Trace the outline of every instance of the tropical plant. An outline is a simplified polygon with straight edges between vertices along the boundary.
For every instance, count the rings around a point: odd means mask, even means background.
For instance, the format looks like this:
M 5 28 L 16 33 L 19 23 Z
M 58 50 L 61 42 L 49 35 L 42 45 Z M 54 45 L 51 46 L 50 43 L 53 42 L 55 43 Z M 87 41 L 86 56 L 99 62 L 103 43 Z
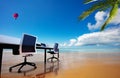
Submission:
M 98 11 L 105 11 L 109 9 L 109 15 L 105 22 L 104 23 L 101 27 L 101 31 L 103 31 L 107 25 L 109 22 L 110 24 L 110 22 L 117 13 L 120 5 L 120 0 L 84 0 L 84 4 L 92 3 L 94 4 L 90 4 L 93 5 L 89 8 L 87 9 L 89 10 L 84 11 L 79 17 L 80 20 L 83 20 L 84 19 L 92 13 L 97 10 Z M 93 3 L 93 2 L 94 2 L 95 3 Z

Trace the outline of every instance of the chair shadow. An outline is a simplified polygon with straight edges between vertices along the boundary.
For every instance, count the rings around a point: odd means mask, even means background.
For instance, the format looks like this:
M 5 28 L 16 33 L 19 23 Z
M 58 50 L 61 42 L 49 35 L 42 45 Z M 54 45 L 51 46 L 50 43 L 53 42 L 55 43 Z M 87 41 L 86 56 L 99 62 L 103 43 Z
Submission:
M 53 72 L 56 76 L 58 74 L 59 68 L 59 61 L 53 61 L 48 63 L 52 64 L 47 68 L 46 69 L 46 73 L 50 73 Z
M 37 68 L 32 68 L 28 70 L 25 70 L 21 71 L 21 73 L 19 73 L 16 71 L 11 71 L 11 73 L 16 73 L 20 74 L 23 73 L 24 76 L 28 75 L 26 74 L 33 71 Z
M 59 61 L 50 62 L 50 61 L 46 63 L 42 63 L 44 64 L 43 67 L 44 65 L 44 69 L 42 73 L 35 74 L 33 77 L 30 78 L 45 78 L 46 75 L 50 73 L 55 73 L 53 74 L 58 75 L 59 67 Z M 14 71 L 10 72 L 13 73 L 22 74 L 23 72 L 23 76 L 27 76 L 27 73 L 30 73 L 34 71 L 35 69 L 39 70 L 41 70 L 36 68 L 32 68 L 28 70 L 22 70 L 21 73 L 16 72 L 18 71 Z
M 48 67 L 45 63 L 44 66 L 44 72 L 42 73 L 37 74 L 33 77 L 31 78 L 45 78 L 45 76 L 49 73 L 55 73 L 53 74 L 58 75 L 59 67 L 59 61 L 54 61 L 56 62 L 47 62 L 48 65 L 49 63 Z

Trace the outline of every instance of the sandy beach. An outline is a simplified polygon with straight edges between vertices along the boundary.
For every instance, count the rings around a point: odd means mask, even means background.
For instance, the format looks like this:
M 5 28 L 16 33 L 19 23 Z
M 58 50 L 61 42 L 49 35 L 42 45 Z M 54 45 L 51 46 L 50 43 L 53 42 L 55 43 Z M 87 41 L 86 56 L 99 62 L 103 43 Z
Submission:
M 12 52 L 4 52 L 3 55 L 2 67 L 2 71 L 1 78 L 120 78 L 120 53 L 115 52 L 115 53 L 110 52 L 112 53 L 105 52 L 107 53 L 99 52 L 94 53 L 84 52 L 86 53 L 78 52 L 68 52 L 60 53 L 60 62 L 49 63 L 49 61 L 46 65 L 46 69 L 44 66 L 44 53 L 40 53 L 34 54 L 34 56 L 28 58 L 28 61 L 35 62 L 37 66 L 37 69 L 31 69 L 31 67 L 29 66 L 25 66 L 22 73 L 17 73 L 17 69 L 19 68 L 15 68 L 14 67 L 13 72 L 9 72 L 9 67 L 14 65 L 23 61 L 23 59 L 21 55 L 12 55 Z M 47 58 L 51 57 L 49 56 L 51 55 L 47 54 Z M 44 70 L 45 68 L 46 70 L 46 71 Z

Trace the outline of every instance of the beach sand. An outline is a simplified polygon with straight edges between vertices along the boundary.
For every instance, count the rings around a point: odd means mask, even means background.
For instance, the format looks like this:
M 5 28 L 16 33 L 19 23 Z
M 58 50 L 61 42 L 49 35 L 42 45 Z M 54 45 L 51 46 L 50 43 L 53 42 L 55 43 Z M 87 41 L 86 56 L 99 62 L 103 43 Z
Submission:
M 22 56 L 18 55 L 12 55 L 12 52 L 4 52 L 3 55 L 2 67 L 2 71 L 1 78 L 120 78 L 120 51 L 119 53 L 115 52 L 116 53 L 100 52 L 93 53 L 85 52 L 86 53 L 78 52 L 70 52 L 60 53 L 60 62 L 48 63 L 46 65 L 46 72 L 45 74 L 44 67 L 44 53 L 34 54 L 34 56 L 28 58 L 28 61 L 31 61 L 36 63 L 37 67 L 38 68 L 34 70 L 29 66 L 25 66 L 23 71 L 22 73 L 18 73 L 16 72 L 17 68 L 15 68 L 14 67 L 13 72 L 9 72 L 9 67 L 14 65 L 23 61 L 23 60 Z M 47 54 L 47 58 L 51 57 L 50 56 L 50 54 Z M 32 70 L 27 70 L 30 69 Z

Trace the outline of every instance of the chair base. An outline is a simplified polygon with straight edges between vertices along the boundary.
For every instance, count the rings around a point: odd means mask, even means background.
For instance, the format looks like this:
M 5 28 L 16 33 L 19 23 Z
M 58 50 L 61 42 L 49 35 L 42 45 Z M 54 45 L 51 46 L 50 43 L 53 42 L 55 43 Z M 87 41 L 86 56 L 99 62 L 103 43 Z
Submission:
M 12 68 L 19 66 L 21 67 L 18 69 L 18 73 L 20 73 L 23 66 L 24 68 L 25 65 L 29 65 L 32 66 L 36 69 L 37 68 L 35 63 L 29 62 L 27 62 L 27 58 L 28 56 L 32 56 L 33 55 L 29 54 L 22 57 L 24 57 L 24 62 L 20 63 L 9 68 L 10 73 L 12 70 Z
M 20 63 L 9 68 L 9 72 L 13 71 L 12 70 L 12 68 L 19 66 L 22 66 L 18 69 L 18 73 L 20 73 L 23 66 L 24 68 L 25 65 L 29 65 L 34 67 L 35 70 L 37 68 L 35 63 L 29 62 L 23 62 L 21 63 Z
M 55 59 L 58 61 L 59 61 L 59 58 L 55 57 L 51 57 L 46 60 L 49 62 L 50 58 L 52 63 L 54 58 Z

